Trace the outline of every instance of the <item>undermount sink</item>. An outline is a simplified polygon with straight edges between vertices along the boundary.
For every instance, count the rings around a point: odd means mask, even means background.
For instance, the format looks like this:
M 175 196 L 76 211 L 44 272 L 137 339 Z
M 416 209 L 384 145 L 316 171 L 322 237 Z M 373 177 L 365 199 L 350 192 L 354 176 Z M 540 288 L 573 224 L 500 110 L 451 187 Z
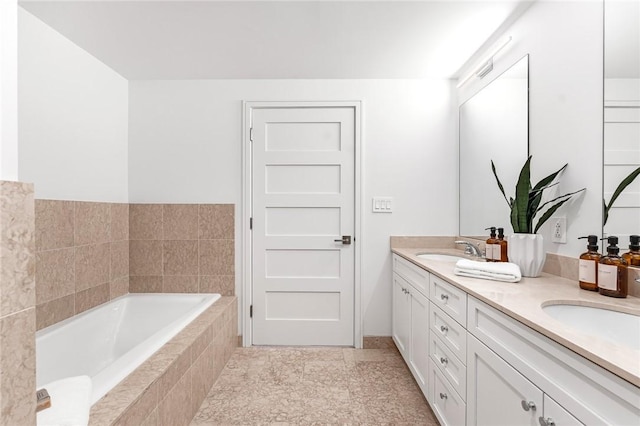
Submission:
M 425 253 L 423 254 L 418 254 L 417 257 L 427 260 L 445 261 L 450 262 L 456 262 L 461 259 L 465 258 L 460 256 L 455 255 L 443 254 Z
M 630 347 L 631 349 L 640 350 L 640 316 L 625 313 L 602 308 L 565 304 L 552 304 L 542 307 L 543 311 L 553 318 L 579 331 L 605 339 L 622 346 Z

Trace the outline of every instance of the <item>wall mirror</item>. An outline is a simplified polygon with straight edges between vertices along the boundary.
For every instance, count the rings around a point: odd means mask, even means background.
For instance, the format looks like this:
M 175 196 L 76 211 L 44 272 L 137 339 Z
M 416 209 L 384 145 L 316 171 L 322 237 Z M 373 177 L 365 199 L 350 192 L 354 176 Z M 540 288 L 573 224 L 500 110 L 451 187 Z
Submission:
M 491 159 L 495 163 L 498 174 L 507 194 L 512 193 L 520 171 L 528 155 L 528 54 L 459 107 L 459 147 L 460 151 L 459 174 L 459 232 L 460 236 L 479 237 L 487 234 L 486 228 L 491 226 L 504 227 L 506 233 L 511 233 L 509 208 L 498 188 L 491 169 Z
M 640 27 L 640 2 L 634 1 L 604 0 L 604 135 L 603 198 L 608 203 L 618 184 L 634 170 L 640 166 Z M 617 235 L 620 239 L 620 246 L 626 248 L 630 234 L 640 234 L 640 176 L 618 197 L 609 213 L 609 217 L 603 228 L 603 235 Z

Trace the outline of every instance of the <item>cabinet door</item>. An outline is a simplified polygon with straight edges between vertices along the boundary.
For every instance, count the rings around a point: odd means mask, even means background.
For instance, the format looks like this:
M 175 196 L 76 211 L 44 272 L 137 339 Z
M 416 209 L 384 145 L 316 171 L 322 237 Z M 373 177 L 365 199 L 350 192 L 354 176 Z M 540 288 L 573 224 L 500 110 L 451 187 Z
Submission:
M 543 392 L 472 335 L 468 333 L 467 382 L 467 425 L 474 425 L 508 426 L 529 425 L 539 425 L 539 418 L 543 413 Z
M 428 364 L 429 356 L 429 300 L 410 286 L 409 290 L 411 294 L 411 319 L 410 342 L 410 366 L 414 373 L 415 378 L 423 392 L 427 393 L 427 386 L 429 363 Z
M 393 338 L 398 348 L 405 359 L 408 360 L 409 356 L 408 352 L 409 348 L 410 320 L 410 296 L 407 289 L 410 286 L 400 277 L 395 273 L 393 275 L 393 290 L 392 294 L 393 302 L 392 332 Z
M 583 424 L 578 420 L 554 400 L 545 394 L 544 397 L 544 415 L 539 417 L 539 424 L 543 426 L 579 426 Z

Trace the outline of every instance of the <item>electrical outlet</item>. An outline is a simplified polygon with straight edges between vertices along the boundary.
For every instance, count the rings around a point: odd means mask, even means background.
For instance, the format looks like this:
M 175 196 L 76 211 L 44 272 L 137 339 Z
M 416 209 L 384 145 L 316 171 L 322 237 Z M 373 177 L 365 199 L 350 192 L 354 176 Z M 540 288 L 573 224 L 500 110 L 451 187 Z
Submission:
M 552 227 L 552 242 L 557 243 L 566 244 L 566 217 L 560 217 L 551 219 Z

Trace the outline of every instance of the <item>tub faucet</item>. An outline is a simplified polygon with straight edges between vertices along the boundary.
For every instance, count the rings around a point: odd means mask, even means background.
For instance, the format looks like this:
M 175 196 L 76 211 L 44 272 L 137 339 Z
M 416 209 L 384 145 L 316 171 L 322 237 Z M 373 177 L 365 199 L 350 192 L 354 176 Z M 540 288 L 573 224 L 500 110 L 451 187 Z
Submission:
M 455 244 L 464 244 L 465 246 L 464 254 L 470 256 L 483 258 L 484 256 L 480 248 L 475 244 L 467 241 L 459 240 L 460 241 L 455 241 Z

